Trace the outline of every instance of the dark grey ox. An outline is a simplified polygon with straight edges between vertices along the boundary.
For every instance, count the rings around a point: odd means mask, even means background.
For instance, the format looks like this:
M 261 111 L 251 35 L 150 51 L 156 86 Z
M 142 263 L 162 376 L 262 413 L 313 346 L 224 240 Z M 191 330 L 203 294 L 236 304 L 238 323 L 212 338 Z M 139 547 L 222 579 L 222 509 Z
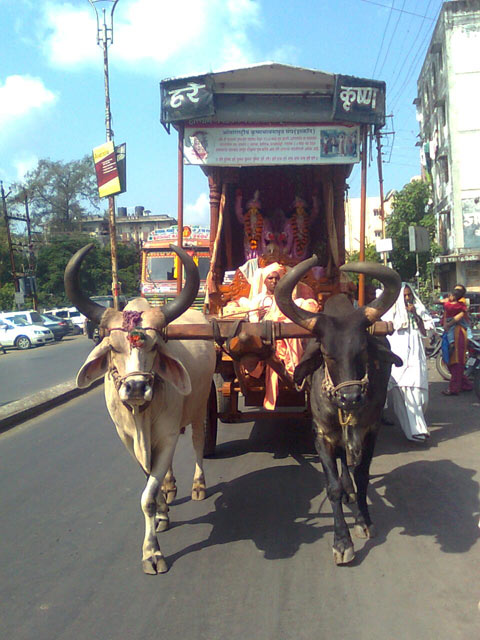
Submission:
M 198 271 L 193 261 L 182 249 L 171 246 L 185 264 L 186 286 L 174 301 L 159 308 L 152 308 L 145 299 L 138 298 L 128 303 L 123 312 L 105 308 L 95 303 L 82 293 L 78 281 L 78 274 L 83 259 L 93 245 L 89 245 L 75 253 L 65 269 L 65 289 L 70 300 L 86 317 L 98 324 L 104 336 L 102 342 L 94 348 L 77 374 L 78 387 L 88 387 L 96 378 L 105 377 L 105 396 L 108 410 L 123 443 L 147 476 L 147 482 L 141 498 L 141 504 L 145 519 L 145 534 L 142 551 L 143 571 L 152 574 L 168 571 L 155 533 L 169 528 L 168 508 L 161 486 L 171 465 L 177 440 L 183 428 L 191 424 L 196 463 L 192 489 L 192 499 L 204 499 L 206 487 L 203 471 L 204 426 L 206 411 L 215 365 L 215 351 L 212 341 L 164 341 L 163 332 L 168 323 L 183 324 L 208 323 L 202 313 L 189 308 L 197 294 L 199 286 Z M 169 471 L 167 493 L 175 493 L 173 474 Z
M 367 329 L 392 306 L 400 293 L 401 281 L 396 272 L 381 265 L 370 263 L 347 263 L 340 270 L 366 274 L 383 282 L 384 289 L 380 297 L 362 308 L 355 309 L 345 295 L 339 294 L 328 299 L 323 313 L 314 313 L 301 309 L 292 301 L 292 292 L 296 284 L 308 270 L 318 264 L 317 257 L 313 257 L 299 264 L 281 279 L 275 290 L 275 296 L 278 306 L 289 319 L 312 332 L 314 336 L 295 372 L 296 384 L 306 384 L 310 391 L 310 403 L 314 427 L 315 443 L 326 478 L 327 494 L 332 506 L 334 518 L 334 532 L 333 555 L 336 564 L 346 564 L 354 559 L 354 548 L 342 509 L 342 501 L 346 503 L 355 500 L 355 491 L 348 467 L 353 468 L 357 507 L 354 530 L 357 537 L 374 537 L 374 529 L 367 506 L 367 489 L 369 481 L 369 470 L 386 395 L 392 363 L 401 364 L 401 360 L 391 352 L 386 339 L 373 337 Z M 337 466 L 337 458 L 341 464 L 341 475 Z

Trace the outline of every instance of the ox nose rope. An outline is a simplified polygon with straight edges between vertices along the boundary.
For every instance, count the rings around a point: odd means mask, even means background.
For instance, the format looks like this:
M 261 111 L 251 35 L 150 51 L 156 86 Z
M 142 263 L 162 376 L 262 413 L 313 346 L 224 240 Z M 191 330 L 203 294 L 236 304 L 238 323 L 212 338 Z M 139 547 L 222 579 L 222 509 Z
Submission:
M 109 374 L 113 381 L 116 391 L 119 392 L 121 385 L 129 378 L 135 376 L 141 376 L 148 379 L 145 381 L 153 387 L 156 380 L 160 378 L 155 372 L 151 371 L 150 372 L 134 371 L 122 376 L 119 373 L 117 369 L 110 360 Z M 151 401 L 149 400 L 139 407 L 139 412 L 141 413 L 147 409 Z M 131 412 L 134 411 L 133 407 L 127 402 L 122 400 L 122 404 Z
M 342 382 L 335 386 L 333 382 L 327 365 L 325 361 L 324 370 L 324 378 L 322 384 L 322 388 L 325 393 L 329 399 L 333 399 L 336 395 L 338 398 L 338 391 L 346 387 L 357 385 L 361 387 L 361 394 L 364 395 L 368 387 L 368 372 L 365 373 L 364 377 L 360 380 L 353 380 Z

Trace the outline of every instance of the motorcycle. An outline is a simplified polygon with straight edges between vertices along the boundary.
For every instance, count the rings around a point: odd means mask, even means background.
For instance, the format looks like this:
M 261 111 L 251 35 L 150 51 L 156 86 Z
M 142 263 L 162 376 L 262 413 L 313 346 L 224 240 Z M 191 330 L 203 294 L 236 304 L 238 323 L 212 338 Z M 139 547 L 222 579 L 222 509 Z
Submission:
M 474 389 L 478 399 L 480 400 L 480 342 L 474 339 L 469 339 L 467 349 L 467 358 L 465 366 L 465 375 L 472 381 Z M 447 365 L 443 359 L 440 339 L 440 349 L 436 354 L 436 367 L 439 374 L 446 380 L 450 380 L 451 375 Z
M 428 359 L 436 358 L 437 354 L 441 352 L 443 329 L 441 328 L 436 328 L 429 334 L 423 339 L 423 343 L 425 354 Z

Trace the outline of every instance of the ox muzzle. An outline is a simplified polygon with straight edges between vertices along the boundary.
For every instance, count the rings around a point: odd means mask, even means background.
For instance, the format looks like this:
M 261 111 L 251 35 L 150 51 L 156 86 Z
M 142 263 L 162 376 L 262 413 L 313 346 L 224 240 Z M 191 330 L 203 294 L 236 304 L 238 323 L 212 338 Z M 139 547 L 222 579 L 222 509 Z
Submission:
M 153 397 L 156 374 L 152 372 L 143 372 L 137 371 L 131 372 L 121 377 L 116 368 L 112 368 L 111 373 L 116 389 L 123 404 L 129 409 L 138 408 L 145 411 Z
M 322 384 L 322 389 L 331 402 L 335 404 L 337 408 L 346 411 L 351 411 L 359 408 L 365 405 L 368 386 L 368 374 L 367 372 L 361 380 L 351 380 L 339 383 L 338 385 L 334 385 L 327 366 L 325 362 L 324 377 Z

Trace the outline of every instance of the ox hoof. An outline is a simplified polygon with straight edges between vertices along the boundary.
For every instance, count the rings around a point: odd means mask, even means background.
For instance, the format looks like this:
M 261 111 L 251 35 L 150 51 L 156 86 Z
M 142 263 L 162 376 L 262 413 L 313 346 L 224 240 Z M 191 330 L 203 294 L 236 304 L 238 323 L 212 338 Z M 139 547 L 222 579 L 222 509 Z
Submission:
M 376 534 L 375 528 L 373 524 L 369 525 L 363 524 L 356 524 L 354 527 L 354 533 L 357 538 L 366 539 L 374 538 Z
M 356 497 L 356 493 L 354 492 L 349 492 L 351 493 L 344 492 L 342 496 L 342 501 L 344 505 L 355 503 L 357 498 Z
M 197 486 L 199 487 L 193 487 L 192 490 L 191 496 L 192 500 L 204 500 L 206 496 L 206 489 L 205 487 L 201 487 Z
M 156 532 L 163 532 L 169 529 L 169 519 L 158 519 L 157 521 L 156 528 Z
M 343 565 L 352 562 L 355 556 L 354 548 L 355 547 L 351 546 L 342 551 L 334 547 L 332 548 L 334 559 L 335 565 Z
M 170 504 L 175 500 L 177 493 L 177 488 L 175 487 L 176 488 L 165 490 L 163 490 L 164 495 L 166 503 Z
M 169 570 L 166 562 L 164 558 L 161 554 L 157 554 L 142 561 L 142 567 L 145 574 L 151 575 L 155 575 L 161 573 L 165 573 Z

